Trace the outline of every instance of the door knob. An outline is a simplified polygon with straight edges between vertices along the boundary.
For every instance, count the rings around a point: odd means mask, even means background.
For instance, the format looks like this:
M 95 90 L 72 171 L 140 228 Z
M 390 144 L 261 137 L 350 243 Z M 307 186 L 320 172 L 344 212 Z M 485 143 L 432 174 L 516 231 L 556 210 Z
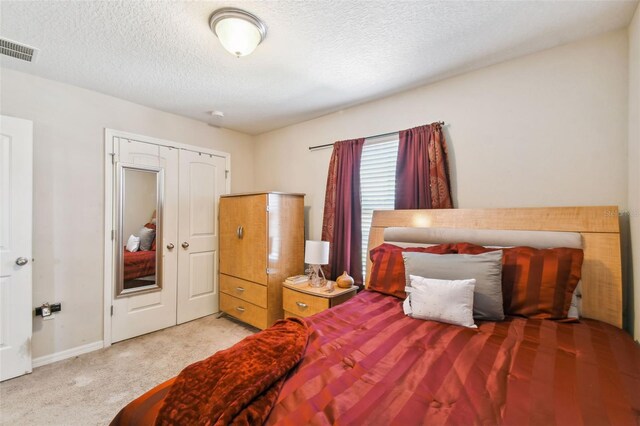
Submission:
M 20 257 L 16 259 L 15 263 L 19 266 L 23 266 L 27 264 L 28 263 L 28 259 L 24 257 Z
M 173 243 L 168 243 L 170 244 L 167 244 L 166 248 L 170 250 L 171 250 L 175 247 Z
M 184 242 L 180 245 L 184 248 L 187 249 L 189 247 L 189 243 L 188 242 Z

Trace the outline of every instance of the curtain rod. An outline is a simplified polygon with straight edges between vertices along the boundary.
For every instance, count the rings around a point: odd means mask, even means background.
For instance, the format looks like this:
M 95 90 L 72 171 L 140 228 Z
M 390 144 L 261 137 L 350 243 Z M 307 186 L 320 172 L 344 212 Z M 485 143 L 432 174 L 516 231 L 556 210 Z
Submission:
M 369 139 L 381 137 L 390 136 L 399 133 L 399 131 L 394 131 L 396 132 L 391 132 L 379 134 L 371 136 L 365 137 L 365 139 Z M 308 147 L 309 151 L 313 150 L 326 148 L 331 147 L 335 144 L 333 143 L 328 143 L 330 144 L 326 144 Z M 440 121 L 437 123 L 443 126 L 447 124 L 443 121 Z

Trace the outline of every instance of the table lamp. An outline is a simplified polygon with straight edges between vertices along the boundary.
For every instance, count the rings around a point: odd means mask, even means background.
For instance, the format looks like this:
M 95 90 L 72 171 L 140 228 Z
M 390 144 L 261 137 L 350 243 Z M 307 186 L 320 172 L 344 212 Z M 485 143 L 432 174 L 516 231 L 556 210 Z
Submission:
M 313 241 L 307 240 L 305 246 L 305 263 L 309 264 L 311 268 L 310 279 L 310 285 L 313 287 L 323 287 L 326 283 L 326 279 L 322 270 L 321 265 L 325 265 L 329 263 L 329 242 L 325 241 Z

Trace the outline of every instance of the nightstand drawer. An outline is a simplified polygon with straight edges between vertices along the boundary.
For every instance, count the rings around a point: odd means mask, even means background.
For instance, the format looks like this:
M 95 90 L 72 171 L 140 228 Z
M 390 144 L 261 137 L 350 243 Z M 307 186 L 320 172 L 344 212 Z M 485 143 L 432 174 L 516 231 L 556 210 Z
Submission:
M 294 317 L 295 318 L 303 318 L 302 316 L 286 311 L 284 311 L 284 318 Z
M 254 305 L 236 297 L 230 296 L 224 293 L 220 293 L 220 309 L 224 312 L 244 322 L 252 325 L 258 328 L 263 329 L 267 328 L 267 310 L 258 306 Z
M 303 317 L 307 317 L 322 311 L 330 307 L 330 303 L 329 299 L 316 296 L 292 290 L 288 288 L 283 288 L 283 307 L 285 311 Z
M 222 292 L 246 301 L 264 308 L 267 308 L 267 286 L 262 285 L 223 274 L 220 274 L 220 288 Z

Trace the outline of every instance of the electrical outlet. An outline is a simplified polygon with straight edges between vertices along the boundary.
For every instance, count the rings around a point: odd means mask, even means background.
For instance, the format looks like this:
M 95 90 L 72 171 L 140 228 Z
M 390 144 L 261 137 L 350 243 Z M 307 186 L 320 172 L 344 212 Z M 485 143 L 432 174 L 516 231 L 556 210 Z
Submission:
M 53 319 L 55 312 L 60 312 L 62 308 L 60 303 L 56 303 L 49 305 L 48 303 L 44 303 L 43 305 L 35 308 L 35 316 L 42 316 L 44 320 Z

